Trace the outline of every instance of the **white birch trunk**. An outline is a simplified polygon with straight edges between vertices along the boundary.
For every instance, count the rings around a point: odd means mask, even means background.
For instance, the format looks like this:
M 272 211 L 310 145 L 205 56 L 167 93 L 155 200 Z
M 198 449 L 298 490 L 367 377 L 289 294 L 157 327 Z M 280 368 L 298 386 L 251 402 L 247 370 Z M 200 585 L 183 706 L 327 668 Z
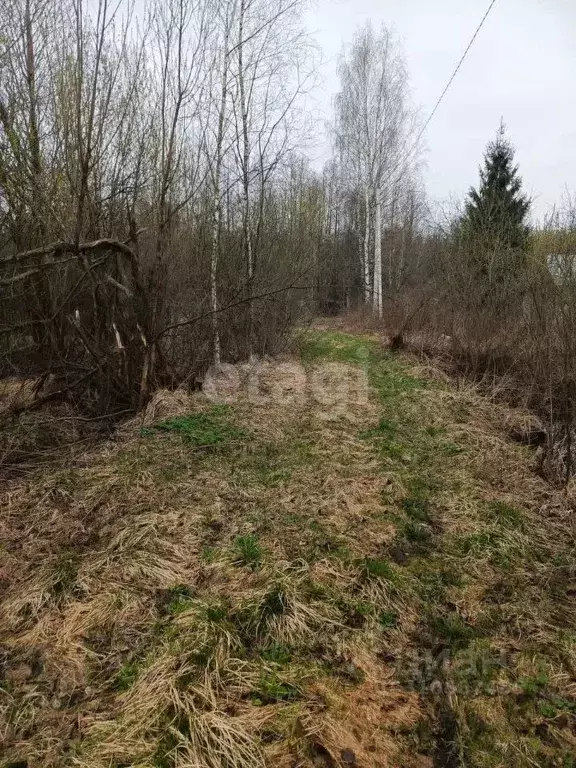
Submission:
M 382 318 L 383 311 L 382 296 L 382 265 L 381 242 L 381 207 L 380 192 L 377 188 L 375 203 L 375 235 L 374 258 L 373 305 L 373 312 L 378 314 L 378 318 Z
M 369 251 L 370 229 L 370 199 L 368 186 L 365 190 L 365 226 L 363 248 L 363 274 L 364 296 L 364 300 L 367 305 L 370 303 L 370 298 L 371 288 L 370 284 Z
M 217 280 L 219 245 L 219 235 L 221 215 L 220 186 L 219 173 L 216 181 L 215 179 L 214 190 L 213 215 L 212 226 L 212 244 L 210 270 L 210 303 L 212 315 L 212 323 L 213 335 L 212 339 L 213 347 L 213 362 L 216 367 L 221 364 L 221 353 L 219 329 L 218 314 L 218 303 Z
M 239 15 L 238 71 L 242 140 L 242 179 L 243 209 L 243 225 L 244 247 L 247 272 L 247 290 L 249 299 L 253 295 L 254 275 L 254 260 L 250 214 L 250 192 L 249 188 L 250 158 L 248 115 L 245 84 L 245 75 L 243 63 L 244 29 L 244 24 L 246 1 L 241 0 Z M 251 300 L 249 304 L 248 335 L 248 353 L 250 362 L 254 357 L 254 308 Z

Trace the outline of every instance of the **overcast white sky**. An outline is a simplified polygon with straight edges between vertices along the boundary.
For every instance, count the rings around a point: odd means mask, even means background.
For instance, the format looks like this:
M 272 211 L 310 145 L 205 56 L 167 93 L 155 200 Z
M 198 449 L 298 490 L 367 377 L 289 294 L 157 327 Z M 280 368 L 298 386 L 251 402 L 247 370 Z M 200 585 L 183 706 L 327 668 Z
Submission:
M 576 190 L 576 0 L 498 0 L 425 136 L 426 154 L 425 182 L 429 196 L 442 200 L 452 195 L 462 196 L 478 178 L 478 168 L 486 143 L 495 133 L 501 117 L 506 121 L 509 135 L 517 149 L 517 158 L 527 191 L 535 200 L 535 215 L 540 216 L 561 198 L 566 187 Z M 332 99 L 338 88 L 336 65 L 343 43 L 349 42 L 356 27 L 371 18 L 376 27 L 383 22 L 392 26 L 403 41 L 414 101 L 425 117 L 429 114 L 489 4 L 487 0 L 317 0 L 307 15 L 308 27 L 323 51 L 324 62 L 320 71 L 325 85 L 319 100 L 323 117 L 330 120 Z M 319 148 L 317 162 L 326 158 L 326 151 Z

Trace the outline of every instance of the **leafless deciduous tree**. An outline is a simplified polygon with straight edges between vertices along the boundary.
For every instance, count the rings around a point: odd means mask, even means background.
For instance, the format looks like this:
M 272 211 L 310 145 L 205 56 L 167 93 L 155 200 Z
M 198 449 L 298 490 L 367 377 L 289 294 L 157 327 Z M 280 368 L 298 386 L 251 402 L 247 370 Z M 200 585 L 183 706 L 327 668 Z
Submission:
M 398 44 L 389 30 L 383 27 L 377 34 L 368 23 L 357 33 L 349 50 L 342 57 L 339 69 L 341 88 L 336 101 L 336 116 L 335 133 L 337 154 L 351 192 L 356 198 L 363 215 L 363 234 L 360 258 L 363 281 L 364 302 L 371 302 L 374 313 L 382 317 L 383 293 L 382 241 L 384 222 L 393 228 L 399 207 L 398 202 L 402 187 L 410 187 L 418 153 L 410 143 L 414 138 L 415 117 L 408 98 L 407 73 Z M 387 273 L 392 288 L 392 268 Z M 372 259 L 370 253 L 370 241 L 374 243 Z
M 301 24 L 302 4 L 285 0 L 151 0 L 144 7 L 129 0 L 88 2 L 84 0 L 6 0 L 0 39 L 0 319 L 2 369 L 27 375 L 50 371 L 64 378 L 66 391 L 82 388 L 90 405 L 102 411 L 121 405 L 137 406 L 158 384 L 187 380 L 213 361 L 249 356 L 273 348 L 299 310 L 307 265 L 298 220 L 307 213 L 287 205 L 296 141 L 304 122 L 296 104 L 307 87 L 303 64 L 306 43 Z

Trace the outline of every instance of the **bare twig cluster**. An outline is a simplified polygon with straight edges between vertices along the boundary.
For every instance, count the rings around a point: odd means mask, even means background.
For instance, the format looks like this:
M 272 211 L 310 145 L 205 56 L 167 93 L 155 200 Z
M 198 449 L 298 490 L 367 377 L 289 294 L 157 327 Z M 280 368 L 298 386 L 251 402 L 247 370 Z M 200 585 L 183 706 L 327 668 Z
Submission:
M 118 3 L 39 0 L 6 0 L 0 39 L 0 368 L 4 375 L 42 376 L 50 372 L 65 380 L 56 391 L 79 390 L 89 407 L 101 413 L 141 404 L 158 385 L 187 381 L 224 357 L 233 360 L 273 350 L 300 309 L 309 277 L 306 253 L 310 214 L 300 203 L 298 146 L 307 129 L 299 108 L 313 75 L 308 41 L 302 29 L 300 0 L 150 0 L 145 7 L 127 0 Z

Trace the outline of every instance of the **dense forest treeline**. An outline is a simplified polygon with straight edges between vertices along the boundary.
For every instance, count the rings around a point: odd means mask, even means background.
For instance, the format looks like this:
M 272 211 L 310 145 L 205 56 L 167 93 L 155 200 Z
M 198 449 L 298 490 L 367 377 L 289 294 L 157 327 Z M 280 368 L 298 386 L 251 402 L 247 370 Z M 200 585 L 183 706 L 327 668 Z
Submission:
M 59 383 L 45 396 L 66 395 L 95 415 L 139 407 L 158 386 L 176 386 L 192 381 L 210 366 L 276 352 L 294 324 L 317 314 L 364 308 L 398 340 L 414 334 L 431 346 L 440 337 L 443 350 L 478 375 L 510 373 L 526 395 L 564 427 L 564 441 L 570 454 L 576 360 L 573 338 L 576 308 L 572 253 L 576 253 L 574 207 L 569 201 L 540 227 L 529 226 L 530 207 L 503 125 L 488 147 L 479 185 L 458 208 L 433 216 L 422 184 L 423 124 L 410 99 L 407 67 L 399 43 L 389 29 L 360 28 L 339 62 L 340 87 L 330 130 L 332 156 L 321 172 L 314 169 L 304 148 L 319 128 L 309 104 L 317 82 L 314 47 L 304 25 L 305 3 L 298 0 L 151 0 L 147 4 L 43 0 L 6 0 L 0 33 L 0 363 L 3 376 L 38 376 L 39 389 L 48 376 Z

